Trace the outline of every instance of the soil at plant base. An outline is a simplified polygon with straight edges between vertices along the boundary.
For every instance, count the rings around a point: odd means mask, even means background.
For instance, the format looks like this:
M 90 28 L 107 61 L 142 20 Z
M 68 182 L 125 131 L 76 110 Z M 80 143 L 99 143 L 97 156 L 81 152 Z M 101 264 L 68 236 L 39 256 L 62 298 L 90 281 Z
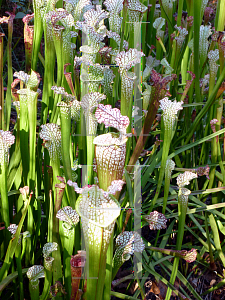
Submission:
M 203 264 L 197 264 L 193 263 L 187 264 L 185 260 L 181 260 L 180 264 L 182 267 L 182 274 L 186 268 L 186 272 L 188 277 L 188 281 L 201 297 L 204 300 L 225 300 L 225 285 L 213 292 L 203 295 L 206 291 L 216 285 L 222 281 L 223 268 L 221 262 L 216 260 L 217 271 L 212 271 L 206 268 L 205 269 Z M 166 294 L 167 290 L 167 286 L 161 281 L 156 279 L 150 273 L 145 282 L 144 286 L 145 300 L 161 300 L 165 299 Z M 113 288 L 114 291 L 128 295 L 133 296 L 138 289 L 138 285 L 136 281 L 128 280 L 119 284 Z M 142 237 L 152 244 L 153 244 L 157 234 L 157 231 L 150 230 L 148 226 L 142 227 Z M 131 274 L 133 268 L 130 260 L 121 267 L 115 279 L 119 279 Z M 177 279 L 174 285 L 177 289 L 181 286 L 189 296 L 189 299 L 196 300 L 189 292 L 186 286 L 182 282 Z M 202 259 L 201 263 L 205 263 L 205 265 L 210 263 L 208 254 L 205 254 Z M 165 273 L 162 273 L 162 270 L 160 266 L 156 265 L 155 270 L 157 272 L 164 277 L 166 277 Z M 184 239 L 184 244 L 190 243 L 191 235 L 186 235 Z M 172 292 L 171 300 L 178 300 L 179 298 Z M 112 300 L 120 300 L 116 297 L 112 297 Z M 176 240 L 172 241 L 175 247 Z M 189 227 L 194 226 L 190 222 Z M 140 294 L 137 299 L 141 299 Z M 169 277 L 165 278 L 169 281 Z M 184 295 L 184 299 L 188 299 Z M 163 236 L 163 229 L 161 232 Z M 171 263 L 174 261 L 171 259 Z

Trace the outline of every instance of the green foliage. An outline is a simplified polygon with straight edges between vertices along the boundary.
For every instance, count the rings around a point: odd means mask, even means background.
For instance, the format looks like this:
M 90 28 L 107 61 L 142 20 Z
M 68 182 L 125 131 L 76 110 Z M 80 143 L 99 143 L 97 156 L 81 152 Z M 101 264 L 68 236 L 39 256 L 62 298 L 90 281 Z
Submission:
M 11 15 L 1 15 L 0 22 L 9 29 L 0 38 L 0 162 L 0 256 L 3 264 L 0 270 L 0 296 L 6 291 L 15 299 L 65 299 L 110 300 L 112 295 L 120 299 L 145 299 L 145 279 L 150 274 L 168 286 L 166 300 L 170 300 L 172 292 L 184 299 L 203 299 L 186 278 L 192 262 L 196 268 L 205 267 L 214 271 L 218 264 L 225 266 L 224 222 L 225 168 L 223 98 L 225 87 L 225 50 L 224 17 L 225 7 L 222 0 L 218 1 L 216 13 L 207 6 L 207 1 L 173 0 L 148 1 L 120 0 L 107 0 L 98 6 L 90 0 L 44 0 L 22 1 L 13 0 Z M 13 47 L 13 25 L 32 11 L 34 15 L 24 18 L 25 70 L 14 70 L 14 60 L 18 61 L 17 54 Z M 133 295 L 124 294 L 110 289 L 127 279 L 137 282 L 138 288 Z M 133 262 L 133 273 L 125 278 L 116 278 L 118 271 L 128 259 Z M 224 273 L 220 267 L 217 271 L 222 280 L 204 294 L 212 292 L 224 284 Z M 177 277 L 181 283 L 179 290 L 175 285 Z M 5 51 L 3 45 L 4 38 L 7 43 Z M 209 252 L 209 261 L 204 258 Z M 182 257 L 187 261 L 184 267 Z M 7 62 L 7 71 L 3 68 Z M 14 2 L 18 7 L 13 9 Z

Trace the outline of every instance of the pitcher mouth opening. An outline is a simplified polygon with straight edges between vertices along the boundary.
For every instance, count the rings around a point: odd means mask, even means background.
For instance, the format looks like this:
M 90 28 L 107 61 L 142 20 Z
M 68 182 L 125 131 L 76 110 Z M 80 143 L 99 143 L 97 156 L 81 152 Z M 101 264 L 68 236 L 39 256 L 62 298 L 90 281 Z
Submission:
M 120 146 L 124 146 L 122 145 L 126 144 L 128 137 L 120 134 L 120 133 L 111 132 L 109 133 L 97 136 L 94 140 L 93 143 L 97 146 L 114 146 L 112 145 Z

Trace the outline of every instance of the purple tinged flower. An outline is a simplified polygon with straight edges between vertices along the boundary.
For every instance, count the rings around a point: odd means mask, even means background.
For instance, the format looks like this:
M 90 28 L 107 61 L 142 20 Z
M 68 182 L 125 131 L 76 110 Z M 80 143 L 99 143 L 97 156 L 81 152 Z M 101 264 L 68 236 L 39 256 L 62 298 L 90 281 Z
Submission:
M 207 165 L 204 167 L 200 167 L 195 170 L 192 170 L 198 173 L 197 174 L 198 176 L 202 176 L 204 175 L 208 178 L 206 179 L 210 179 L 209 176 L 210 167 Z
M 210 122 L 211 127 L 213 132 L 215 133 L 216 131 L 215 124 L 220 121 L 216 120 L 218 119 L 212 119 Z
M 194 173 L 189 171 L 185 171 L 183 174 L 179 174 L 177 178 L 177 184 L 179 188 L 186 186 L 184 185 L 189 185 L 191 180 L 198 177 L 197 174 Z
M 18 226 L 19 225 L 13 224 L 11 224 L 7 229 L 11 232 L 12 236 L 14 236 L 17 230 Z
M 19 189 L 19 190 L 22 195 L 24 202 L 26 200 L 29 195 L 29 186 L 24 186 L 24 187 Z
M 17 79 L 21 80 L 26 86 L 30 77 L 30 75 L 29 75 L 23 71 L 18 71 L 20 72 L 15 72 L 13 75 L 13 76 L 19 78 Z
M 119 53 L 115 59 L 116 63 L 119 67 L 120 73 L 123 73 L 124 70 L 127 71 L 132 67 L 141 62 L 141 57 L 145 55 L 144 53 L 137 50 L 138 49 L 132 49 L 132 48 L 127 51 L 128 52 L 123 51 Z
M 119 131 L 124 134 L 126 134 L 126 129 L 128 126 L 130 122 L 128 117 L 126 116 L 121 115 L 120 110 L 116 108 L 112 108 L 112 106 L 111 105 L 107 105 L 99 104 L 97 109 L 95 113 L 95 116 L 99 124 L 104 123 L 104 124 L 106 128 L 110 127 L 114 127 L 115 128 Z
M 185 250 L 177 251 L 183 259 L 187 261 L 189 263 L 191 263 L 195 261 L 197 257 L 197 253 L 196 249 L 193 248 L 189 251 Z
M 167 220 L 164 214 L 158 212 L 158 211 L 154 211 L 149 214 L 150 215 L 144 216 L 144 219 L 148 222 L 150 230 L 159 230 L 164 229 L 168 226 L 166 224 Z
M 186 35 L 188 35 L 188 30 L 187 32 L 186 28 L 182 28 L 180 25 L 179 28 L 176 24 L 174 27 L 177 31 L 178 29 L 179 35 L 180 36 L 175 37 L 175 39 L 177 42 L 178 47 L 180 50 L 185 39 Z

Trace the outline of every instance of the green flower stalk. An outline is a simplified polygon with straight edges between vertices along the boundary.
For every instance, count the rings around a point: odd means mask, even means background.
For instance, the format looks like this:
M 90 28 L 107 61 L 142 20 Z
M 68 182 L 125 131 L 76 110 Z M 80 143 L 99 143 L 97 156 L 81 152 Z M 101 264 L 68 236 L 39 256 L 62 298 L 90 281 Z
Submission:
M 2 32 L 0 35 L 0 129 L 4 129 L 4 94 L 3 77 L 3 56 L 4 58 L 3 49 L 3 37 L 5 36 Z
M 184 188 L 185 185 L 189 185 L 191 180 L 195 178 L 197 178 L 197 174 L 193 173 L 189 171 L 185 171 L 184 173 L 179 175 L 177 178 L 177 184 L 179 188 L 178 197 L 178 210 L 179 216 L 178 229 L 178 233 L 176 246 L 176 250 L 180 251 L 182 246 L 183 237 L 184 233 L 184 229 L 186 216 L 188 205 L 188 198 L 191 193 L 190 189 Z M 177 273 L 179 262 L 179 257 L 175 257 L 171 274 L 170 281 L 171 284 L 174 284 Z M 171 296 L 172 290 L 168 288 L 165 300 L 169 300 Z
M 29 89 L 23 89 L 18 91 L 18 92 L 20 99 L 20 132 L 22 133 L 23 129 L 23 126 L 22 127 L 21 124 L 22 119 L 26 116 L 26 109 L 24 113 L 25 104 L 27 107 L 29 127 L 29 169 L 27 182 L 32 189 L 34 189 L 35 181 L 35 166 L 36 152 L 35 154 L 36 146 L 36 127 L 37 105 L 37 101 L 38 93 L 33 91 L 32 90 L 28 88 Z M 23 165 L 25 164 L 24 159 L 25 161 L 25 158 L 23 154 L 22 155 L 24 145 L 22 144 L 23 140 L 22 135 L 24 138 L 28 138 L 28 136 L 22 134 L 21 138 L 21 150 Z M 26 143 L 27 145 L 28 143 L 28 139 Z M 27 156 L 26 159 L 27 161 Z
M 216 132 L 216 128 L 215 124 L 219 122 L 217 119 L 214 119 L 210 121 L 210 125 L 213 132 L 214 134 Z M 217 144 L 219 140 L 218 137 L 219 136 L 216 136 L 216 140 Z
M 40 13 L 41 12 L 39 20 L 40 25 L 40 30 L 43 23 L 44 34 L 45 48 L 45 66 L 44 81 L 43 90 L 42 103 L 41 120 L 41 124 L 45 124 L 47 119 L 48 110 L 50 107 L 50 113 L 52 113 L 53 105 L 53 94 L 51 90 L 54 80 L 55 58 L 55 48 L 52 33 L 51 12 L 49 15 L 48 12 L 54 10 L 55 6 L 56 0 L 51 1 L 49 0 L 46 2 L 42 0 L 36 0 L 36 7 L 35 16 L 37 15 L 38 9 Z M 38 56 L 40 41 L 41 43 L 42 31 L 39 37 L 40 32 L 37 32 L 37 36 L 34 31 L 34 48 L 37 52 L 32 56 L 34 57 Z M 39 140 L 38 151 L 42 152 L 41 151 L 40 146 L 40 141 Z M 37 28 L 39 25 L 35 23 L 35 30 L 39 30 Z M 35 38 L 38 40 L 39 44 L 35 44 Z
M 80 111 L 80 102 L 79 102 L 74 98 L 76 97 L 65 92 L 65 88 L 61 87 L 52 86 L 52 91 L 53 89 L 55 94 L 62 94 L 61 99 L 62 101 L 57 104 L 60 110 L 61 131 L 62 133 L 61 137 L 62 147 L 62 156 L 63 166 L 65 174 L 66 180 L 70 180 L 72 179 L 71 160 L 70 155 L 67 154 L 72 152 L 71 151 L 71 106 L 72 108 L 72 112 L 75 116 L 79 117 Z M 75 204 L 75 196 L 71 188 L 68 188 L 68 194 L 70 203 L 73 208 Z
M 121 190 L 124 183 L 122 180 L 112 182 L 112 185 L 108 188 L 108 192 L 102 191 L 97 185 L 87 186 L 83 188 L 79 188 L 76 183 L 68 182 L 69 185 L 74 186 L 75 191 L 81 195 L 79 197 L 76 203 L 76 210 L 81 217 L 82 226 L 84 234 L 85 243 L 87 254 L 87 266 L 89 272 L 87 282 L 87 290 L 83 298 L 89 300 L 98 299 L 102 299 L 102 295 L 105 281 L 106 263 L 106 254 L 114 227 L 116 218 L 120 215 L 120 206 L 118 202 L 110 197 L 110 194 L 114 194 L 118 191 Z
M 182 47 L 184 43 L 185 39 L 188 34 L 188 32 L 186 28 L 183 28 L 179 26 L 175 25 L 174 27 L 177 31 L 178 30 L 179 35 L 176 36 L 174 40 L 175 41 L 173 45 L 174 45 L 172 53 L 171 62 L 171 67 L 175 70 L 177 70 L 177 64 L 179 61 L 179 56 L 181 52 Z
M 87 153 L 88 179 L 88 183 L 92 184 L 93 176 L 93 168 L 92 168 L 94 156 L 94 146 L 93 142 L 97 131 L 97 127 L 98 123 L 96 119 L 94 114 L 94 110 L 97 108 L 99 103 L 105 99 L 107 99 L 105 95 L 98 92 L 94 92 L 89 94 L 84 95 L 81 101 L 81 106 L 83 109 L 85 117 L 86 125 L 86 133 L 87 149 Z
M 131 172 L 141 153 L 142 152 L 146 142 L 153 123 L 157 114 L 159 106 L 159 100 L 165 97 L 167 91 L 166 88 L 168 84 L 169 83 L 174 80 L 178 77 L 174 74 L 170 76 L 163 77 L 153 69 L 152 68 L 151 76 L 150 80 L 152 84 L 151 87 L 151 91 L 148 112 L 143 125 L 142 130 L 132 155 L 129 161 L 129 163 L 127 167 L 127 172 Z
M 16 91 L 19 95 L 20 105 L 20 142 L 23 171 L 24 179 L 23 177 L 25 183 L 30 185 L 32 189 L 34 188 L 35 176 L 35 163 L 36 157 L 35 153 L 36 147 L 36 126 L 37 104 L 37 100 L 38 94 L 37 89 L 40 82 L 40 75 L 32 70 L 30 76 L 22 71 L 14 73 L 14 76 L 18 78 L 27 88 Z M 28 144 L 28 138 L 29 140 L 29 147 Z
M 217 48 L 216 50 L 212 50 L 208 53 L 209 65 L 210 72 L 209 87 L 209 97 L 212 93 L 213 89 L 214 88 L 218 70 L 219 66 L 217 63 L 219 59 L 219 51 Z M 217 149 L 218 146 L 216 140 L 217 142 L 218 137 L 214 137 L 212 141 L 212 163 L 216 163 L 217 161 L 218 150 Z M 208 119 L 207 118 L 208 122 L 211 122 L 214 116 L 220 115 L 218 113 L 220 110 L 220 108 L 217 109 L 217 113 L 213 105 L 210 109 Z M 214 180 L 216 167 L 212 167 L 210 173 L 210 179 L 209 183 L 208 188 L 212 188 Z M 220 102 L 220 106 L 222 105 Z M 209 129 L 209 125 L 208 123 L 208 127 Z
M 165 180 L 164 191 L 164 195 L 163 206 L 162 213 L 165 214 L 166 210 L 167 200 L 169 192 L 170 181 L 171 179 L 172 171 L 174 170 L 175 166 L 175 164 L 173 160 L 170 159 L 166 161 L 165 172 Z
M 132 1 L 134 0 L 127 0 L 127 12 L 129 19 L 130 24 L 129 25 L 129 46 L 132 48 L 136 48 L 135 41 L 134 35 L 139 33 L 141 29 L 140 25 L 143 18 L 143 14 L 147 11 L 148 7 L 147 7 L 139 1 L 138 0 Z
M 77 33 L 71 31 L 74 25 L 74 21 L 73 16 L 64 9 L 60 8 L 53 11 L 49 11 L 46 15 L 46 19 L 48 26 L 48 30 L 51 31 L 52 37 L 54 42 L 57 59 L 57 86 L 65 86 L 64 69 L 64 64 L 71 64 L 73 60 L 73 53 L 71 39 L 72 38 L 71 33 L 73 33 L 73 37 L 77 36 Z M 55 96 L 54 102 L 50 108 L 53 115 L 49 117 L 51 121 L 56 120 L 54 114 L 56 105 L 59 99 L 59 95 L 57 93 Z
M 108 67 L 105 67 L 104 70 L 103 79 L 101 83 L 103 89 L 103 93 L 105 94 L 107 98 L 106 97 L 107 104 L 112 103 L 113 88 L 112 87 L 113 81 L 115 77 L 112 70 Z
M 11 85 L 13 81 L 13 77 L 12 60 L 12 43 L 13 25 L 13 21 L 15 17 L 16 6 L 14 6 L 13 13 L 6 12 L 9 16 L 10 17 L 6 17 L 0 18 L 0 23 L 7 23 L 8 25 L 8 34 L 7 53 L 7 64 L 8 74 L 7 89 L 5 103 L 5 111 L 4 109 L 5 116 L 5 120 L 4 129 L 8 130 L 9 128 L 10 123 L 11 107 Z
M 26 248 L 27 240 L 29 238 L 31 238 L 31 235 L 29 231 L 27 231 L 23 232 L 23 234 L 22 247 L 21 260 L 22 260 L 24 256 Z
M 117 248 L 113 258 L 113 264 L 112 279 L 114 279 L 119 269 L 123 264 L 126 261 L 130 259 L 131 255 L 132 255 L 136 252 L 138 252 L 142 253 L 145 248 L 145 246 L 142 240 L 140 235 L 136 232 L 123 231 L 116 239 L 116 248 Z
M 8 228 L 10 225 L 9 204 L 8 195 L 7 183 L 8 165 L 8 159 L 9 149 L 14 142 L 15 142 L 15 137 L 10 133 L 12 132 L 0 130 L 0 179 L 1 185 L 0 183 L 1 204 L 1 212 L 2 220 L 4 223 L 5 228 Z M 7 249 L 7 245 L 10 239 L 10 236 L 9 231 L 5 231 L 5 249 Z
M 56 216 L 58 211 L 59 211 L 62 204 L 63 197 L 66 184 L 63 182 L 59 183 L 61 184 L 56 184 L 55 187 L 55 192 L 54 211 L 52 225 L 52 241 L 60 245 L 59 230 L 59 221 L 57 217 Z M 53 283 L 56 283 L 57 281 L 61 283 L 62 279 L 62 275 L 61 254 L 61 248 L 57 246 L 56 252 L 55 250 L 52 254 L 53 259 L 54 257 L 53 266 Z M 60 181 L 64 181 L 61 177 L 57 177 Z M 59 299 L 59 296 L 56 297 Z
M 162 27 L 164 27 L 165 23 L 165 19 L 161 17 L 157 18 L 156 18 L 153 24 L 153 26 L 156 30 L 156 58 L 161 60 L 161 50 L 163 49 L 164 52 L 166 52 L 163 42 L 164 34 L 164 30 L 163 32 Z
M 45 278 L 43 291 L 41 296 L 40 299 L 43 300 L 47 299 L 49 294 L 51 284 L 52 280 L 52 273 L 53 269 L 52 266 L 54 259 L 54 258 L 49 255 L 54 251 L 56 251 L 58 246 L 57 243 L 53 242 L 54 243 L 49 242 L 51 243 L 46 243 L 43 248 L 44 265 L 45 271 Z
M 52 1 L 46 0 L 48 1 L 40 0 L 33 0 L 34 18 L 34 35 L 33 42 L 32 59 L 31 64 L 32 62 L 32 69 L 36 71 L 38 59 L 38 55 L 40 47 L 43 32 L 43 28 L 44 16 L 49 8 L 50 9 L 52 8 L 50 7 L 52 2 L 54 3 L 56 1 Z
M 175 0 L 174 0 L 161 0 L 161 2 L 166 13 L 170 21 L 172 21 L 173 4 L 174 1 L 175 3 Z M 169 35 L 170 37 L 170 34 Z
M 71 265 L 72 289 L 70 300 L 80 300 L 81 290 L 79 290 L 80 281 L 82 274 L 84 266 L 85 268 L 86 258 L 86 252 L 81 250 L 74 256 L 71 256 L 70 265 Z
M 16 91 L 19 95 L 20 103 L 20 148 L 24 178 L 24 183 L 28 185 L 33 191 L 35 186 L 36 180 L 36 126 L 37 106 L 37 102 L 38 92 L 36 92 L 38 86 L 40 82 L 40 75 L 32 70 L 30 76 L 23 72 L 15 73 L 14 72 L 14 76 L 18 77 L 25 85 L 27 88 Z M 28 230 L 32 235 L 33 231 L 33 212 L 30 206 L 28 210 L 27 227 Z M 26 261 L 28 263 L 30 255 L 32 255 L 31 246 L 31 240 L 29 240 L 27 244 Z
M 166 255 L 171 255 L 185 260 L 186 262 L 191 263 L 195 261 L 197 257 L 197 253 L 196 249 L 192 248 L 192 249 L 188 251 L 186 250 L 180 250 L 182 251 L 176 250 L 164 249 L 153 247 L 146 247 L 146 249 L 150 249 L 148 250 L 159 252 Z
M 1 281 L 6 277 L 12 262 L 14 254 L 18 245 L 18 242 L 20 237 L 20 233 L 29 207 L 30 205 L 30 203 L 33 192 L 31 192 L 29 196 L 25 200 L 24 206 L 21 211 L 22 215 L 22 216 L 18 225 L 18 227 L 15 234 L 14 239 L 10 240 L 10 241 L 5 257 L 4 262 L 0 270 L 0 279 Z
M 132 108 L 133 104 L 131 99 L 133 92 L 134 81 L 136 78 L 135 73 L 129 71 L 130 68 L 141 62 L 141 57 L 145 55 L 144 54 L 136 49 L 128 49 L 130 50 L 126 52 L 124 51 L 120 52 L 116 57 L 115 62 L 116 60 L 116 65 L 120 67 L 119 68 L 121 79 L 121 113 L 122 115 L 126 115 L 130 118 L 129 119 L 131 123 L 132 113 Z
M 112 127 L 119 131 L 116 133 L 110 133 L 101 135 L 95 138 L 93 142 L 95 145 L 95 152 L 96 170 L 98 178 L 100 188 L 106 191 L 114 180 L 121 180 L 123 176 L 124 172 L 124 168 L 126 155 L 126 143 L 128 139 L 129 134 L 126 134 L 126 129 L 129 124 L 129 118 L 126 116 L 122 116 L 119 109 L 116 108 L 112 109 L 111 105 L 105 105 L 99 104 L 97 109 L 95 113 L 96 120 L 100 123 L 104 124 L 106 128 Z M 107 266 L 105 281 L 104 298 L 107 299 L 111 290 L 112 272 L 113 243 L 113 237 L 112 237 L 108 248 L 107 257 Z M 116 192 L 115 198 L 118 199 L 120 192 Z
M 39 134 L 40 139 L 43 139 L 43 143 L 44 147 L 48 150 L 50 159 L 50 165 L 52 166 L 53 172 L 53 189 L 55 192 L 55 186 L 57 183 L 57 176 L 60 176 L 61 173 L 60 168 L 60 159 L 62 158 L 61 141 L 61 131 L 58 125 L 53 123 L 49 123 L 45 125 L 41 125 L 41 130 Z
M 176 100 L 173 102 L 166 97 L 158 102 L 160 102 L 160 107 L 163 111 L 164 132 L 163 137 L 163 150 L 161 164 L 159 175 L 159 177 L 156 191 L 155 196 L 152 202 L 151 209 L 153 208 L 158 198 L 164 176 L 167 159 L 169 152 L 170 146 L 175 130 L 176 123 L 177 117 L 178 112 L 183 109 L 182 105 L 184 101 L 177 102 Z
M 29 280 L 29 287 L 30 295 L 32 299 L 36 300 L 40 299 L 39 296 L 39 279 L 45 277 L 44 271 L 44 267 L 40 265 L 33 265 L 27 272 L 27 276 Z
M 63 246 L 63 259 L 65 270 L 64 268 L 65 278 L 65 285 L 68 296 L 67 295 L 68 300 L 70 298 L 71 290 L 71 278 L 70 265 L 71 261 L 70 261 L 73 251 L 75 236 L 75 227 L 79 221 L 79 216 L 76 211 L 71 208 L 73 207 L 67 206 L 58 211 L 55 217 L 64 222 L 63 223 L 62 225 L 64 237 L 62 242 Z
M 29 22 L 34 18 L 34 14 L 30 14 L 32 15 L 26 15 L 22 20 L 24 23 L 24 34 L 25 52 L 25 58 L 26 72 L 29 72 L 31 68 L 32 54 L 33 40 L 34 30 L 34 26 L 28 25 Z
M 20 298 L 21 300 L 24 299 L 23 282 L 22 268 L 21 259 L 21 239 L 22 241 L 21 235 L 23 235 L 21 232 L 18 242 L 18 244 L 15 251 L 15 256 L 17 268 L 18 273 L 19 285 L 19 290 Z M 11 224 L 7 229 L 11 232 L 12 236 L 11 239 L 15 238 L 16 230 L 17 232 L 18 225 L 14 224 Z M 25 232 L 25 235 L 27 235 L 27 232 Z
M 93 142 L 95 145 L 95 154 L 97 174 L 100 188 L 107 190 L 113 180 L 121 180 L 123 176 L 125 162 L 126 150 L 126 143 L 128 139 L 126 132 L 126 128 L 128 127 L 129 123 L 129 118 L 126 116 L 122 116 L 119 109 L 115 108 L 112 109 L 111 105 L 105 105 L 99 104 L 97 109 L 95 113 L 95 117 L 98 123 L 104 123 L 105 127 L 112 127 L 118 130 L 116 134 L 114 132 L 101 135 L 95 138 Z M 118 198 L 119 194 L 116 195 Z

